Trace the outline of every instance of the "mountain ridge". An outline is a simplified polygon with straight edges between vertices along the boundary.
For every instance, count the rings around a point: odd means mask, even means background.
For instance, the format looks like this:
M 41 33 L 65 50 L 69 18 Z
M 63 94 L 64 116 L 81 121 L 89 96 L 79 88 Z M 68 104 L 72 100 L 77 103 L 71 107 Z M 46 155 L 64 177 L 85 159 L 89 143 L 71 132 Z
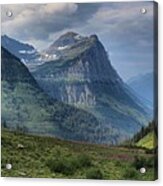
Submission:
M 21 61 L 22 62 L 25 64 L 25 63 L 29 63 L 31 60 L 34 61 L 39 57 L 39 54 L 37 50 L 30 44 L 21 42 L 6 35 L 2 35 L 1 38 L 1 45 L 11 53 L 15 56 L 19 58 Z
M 139 97 L 143 100 L 144 100 L 145 104 L 151 108 L 153 107 L 154 99 L 153 91 L 154 87 L 154 76 L 153 72 L 147 72 L 149 73 L 145 73 L 138 76 L 136 76 L 128 80 L 127 83 Z
M 73 44 L 70 48 L 65 48 L 62 56 L 59 60 L 49 62 L 39 66 L 36 71 L 32 72 L 37 81 L 48 95 L 61 101 L 85 110 L 98 118 L 103 128 L 102 130 L 110 131 L 109 133 L 115 141 L 124 140 L 123 136 L 128 137 L 140 129 L 142 125 L 145 125 L 148 120 L 148 115 L 139 101 L 132 94 L 126 84 L 125 84 L 112 66 L 104 47 L 96 35 L 85 37 L 81 42 Z
M 82 141 L 86 141 L 92 143 L 102 143 L 101 139 L 104 134 L 100 130 L 99 132 L 100 125 L 94 116 L 90 114 L 85 111 L 63 103 L 54 99 L 50 99 L 42 90 L 37 84 L 34 80 L 30 73 L 26 68 L 24 64 L 21 63 L 19 59 L 11 54 L 2 47 L 2 77 L 2 127 L 6 127 L 12 130 L 16 130 L 16 129 L 35 134 L 55 136 L 59 138 L 70 140 Z M 16 68 L 16 72 L 17 76 L 14 80 L 13 84 L 13 75 Z M 10 64 L 15 65 L 14 67 L 10 68 Z M 11 77 L 6 79 L 9 75 Z M 23 75 L 25 76 L 23 81 Z

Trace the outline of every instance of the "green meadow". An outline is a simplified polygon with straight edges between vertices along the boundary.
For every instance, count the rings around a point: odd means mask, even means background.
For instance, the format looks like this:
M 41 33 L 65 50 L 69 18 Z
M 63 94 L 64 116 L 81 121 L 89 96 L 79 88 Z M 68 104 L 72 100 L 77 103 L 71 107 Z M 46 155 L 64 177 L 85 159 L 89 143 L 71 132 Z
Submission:
M 155 169 L 155 158 L 152 151 L 142 148 L 133 147 L 131 148 L 119 146 L 111 146 L 99 145 L 76 142 L 60 140 L 60 139 L 49 137 L 36 136 L 22 133 L 18 132 L 13 132 L 3 129 L 2 132 L 2 160 L 1 167 L 2 165 L 1 173 L 3 177 L 18 177 L 41 178 L 60 178 L 85 179 L 124 180 L 128 179 L 133 180 L 156 180 Z M 141 174 L 139 170 L 141 167 L 145 167 L 147 171 L 145 174 Z M 6 167 L 7 162 L 12 164 L 12 169 L 7 171 Z

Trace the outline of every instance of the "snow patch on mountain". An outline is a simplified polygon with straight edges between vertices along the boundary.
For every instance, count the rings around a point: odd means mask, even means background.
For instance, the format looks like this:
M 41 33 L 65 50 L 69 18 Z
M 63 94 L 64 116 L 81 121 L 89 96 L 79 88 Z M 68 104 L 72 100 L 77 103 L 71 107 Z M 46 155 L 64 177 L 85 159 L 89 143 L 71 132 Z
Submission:
M 60 46 L 56 48 L 59 50 L 63 50 L 71 47 L 68 45 L 65 46 Z
M 19 50 L 19 53 L 22 54 L 35 54 L 36 52 L 36 50 L 34 49 L 32 50 Z

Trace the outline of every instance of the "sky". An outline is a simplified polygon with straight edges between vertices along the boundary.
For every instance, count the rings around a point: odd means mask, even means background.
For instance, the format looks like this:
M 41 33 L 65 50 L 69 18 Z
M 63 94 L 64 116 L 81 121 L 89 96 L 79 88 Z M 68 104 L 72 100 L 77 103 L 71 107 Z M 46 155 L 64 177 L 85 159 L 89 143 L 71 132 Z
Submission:
M 96 33 L 109 55 L 110 60 L 112 64 L 124 81 L 128 80 L 132 77 L 152 71 L 153 67 L 153 2 L 110 2 L 108 3 L 65 3 L 43 4 L 2 5 L 1 9 L 2 33 L 21 41 L 31 44 L 39 50 L 42 50 L 46 48 L 52 43 L 61 35 L 69 31 L 77 32 L 81 35 L 88 36 Z M 11 17 L 6 16 L 6 11 L 10 11 L 13 13 Z M 142 14 L 140 10 L 146 8 L 146 13 Z

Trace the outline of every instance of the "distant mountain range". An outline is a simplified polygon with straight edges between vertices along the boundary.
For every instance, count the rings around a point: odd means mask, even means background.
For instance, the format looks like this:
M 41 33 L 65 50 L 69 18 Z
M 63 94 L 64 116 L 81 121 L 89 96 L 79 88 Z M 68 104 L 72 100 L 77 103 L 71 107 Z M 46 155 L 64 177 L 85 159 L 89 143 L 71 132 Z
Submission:
M 136 76 L 128 80 L 127 83 L 135 92 L 142 100 L 143 101 L 144 99 L 144 103 L 150 107 L 152 108 L 153 107 L 154 97 L 154 77 L 153 72 L 151 72 L 149 73 L 144 74 L 137 76 Z
M 30 99 L 35 99 L 35 103 L 41 104 L 40 100 L 49 99 L 56 100 L 57 105 L 54 110 L 60 120 L 56 122 L 56 118 L 54 113 L 52 119 L 49 114 L 51 124 L 46 124 L 52 128 L 51 133 L 56 134 L 52 123 L 57 126 L 58 135 L 66 139 L 81 140 L 98 143 L 109 144 L 115 144 L 132 136 L 142 128 L 140 127 L 147 125 L 150 118 L 149 111 L 133 92 L 128 85 L 124 83 L 116 71 L 112 66 L 104 47 L 96 35 L 85 37 L 73 32 L 68 32 L 60 37 L 50 46 L 39 54 L 42 60 L 40 63 L 36 63 L 34 68 L 32 68 L 26 63 L 27 66 L 36 80 L 38 84 L 50 98 L 42 98 L 38 100 L 31 96 Z M 38 114 L 39 114 L 35 108 L 35 104 L 28 107 L 29 108 Z M 41 123 L 45 128 L 46 122 L 39 116 Z M 19 58 L 17 54 L 19 52 L 12 52 L 11 49 L 6 47 L 9 51 Z M 35 123 L 35 115 L 29 125 L 30 126 Z M 26 90 L 21 88 L 17 90 L 17 93 L 22 90 Z M 49 109 L 48 103 L 44 108 Z M 6 112 L 10 110 L 8 105 Z M 34 91 L 31 95 L 35 95 Z M 71 111 L 66 112 L 65 109 Z M 28 126 L 27 122 L 25 122 L 27 127 Z
M 7 36 L 8 35 L 5 35 L 1 36 L 1 45 L 11 53 L 19 58 L 23 63 L 27 63 L 31 61 L 36 61 L 34 60 L 40 56 L 38 52 L 33 46 L 26 43 L 23 43 L 16 40 L 12 38 Z

